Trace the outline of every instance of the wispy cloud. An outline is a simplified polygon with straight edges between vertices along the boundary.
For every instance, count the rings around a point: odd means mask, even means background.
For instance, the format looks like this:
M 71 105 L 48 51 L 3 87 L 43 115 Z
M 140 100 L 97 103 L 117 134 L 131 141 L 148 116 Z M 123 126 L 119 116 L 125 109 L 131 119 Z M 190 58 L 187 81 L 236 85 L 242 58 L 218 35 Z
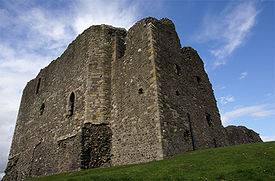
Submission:
M 52 60 L 58 57 L 75 37 L 85 29 L 94 24 L 110 24 L 121 27 L 128 28 L 139 18 L 140 6 L 141 0 L 136 3 L 126 0 L 119 1 L 103 0 L 85 0 L 81 1 L 69 1 L 57 7 L 58 1 L 53 6 L 50 1 L 46 1 L 39 5 L 34 1 L 15 2 L 11 1 L 5 1 L 1 4 L 0 11 L 0 32 L 2 36 L 0 36 L 0 98 L 1 102 L 0 107 L 0 178 L 6 166 L 9 149 L 16 118 L 18 108 L 23 87 L 25 86 L 26 82 L 35 77 L 39 70 L 44 67 Z
M 243 79 L 249 74 L 247 72 L 243 72 L 243 74 L 242 72 L 239 78 L 239 79 Z
M 234 50 L 244 43 L 249 33 L 256 22 L 256 18 L 259 12 L 256 7 L 255 3 L 251 1 L 241 1 L 241 3 L 237 5 L 231 5 L 218 14 L 209 14 L 205 16 L 204 21 L 203 29 L 203 33 L 200 34 L 199 39 L 205 41 L 212 41 L 215 46 L 210 49 L 211 54 L 216 58 L 214 65 L 215 66 L 226 64 L 226 57 L 232 54 Z
M 218 100 L 221 104 L 226 104 L 232 102 L 236 101 L 234 100 L 236 99 L 232 96 L 221 96 L 223 97 L 219 97 Z
M 98 0 L 83 0 L 75 6 L 74 10 L 76 15 L 73 21 L 73 28 L 78 34 L 93 24 L 108 24 L 119 27 L 123 27 L 127 29 L 137 20 L 139 8 L 139 3 L 123 0 L 118 3 L 118 1 Z M 122 3 L 125 6 L 121 6 Z
M 264 104 L 263 105 L 259 105 L 244 107 L 222 114 L 221 119 L 222 117 L 222 123 L 225 124 L 239 117 L 243 116 L 260 117 L 265 117 L 275 115 L 275 110 L 274 108 L 270 108 L 270 105 Z
M 252 116 L 263 117 L 271 116 L 275 115 L 275 109 L 270 109 L 272 110 L 261 110 L 257 112 L 255 112 L 251 114 Z
M 2 179 L 5 174 L 4 173 L 0 173 L 0 179 Z
M 264 142 L 275 141 L 275 136 L 261 136 L 261 138 Z

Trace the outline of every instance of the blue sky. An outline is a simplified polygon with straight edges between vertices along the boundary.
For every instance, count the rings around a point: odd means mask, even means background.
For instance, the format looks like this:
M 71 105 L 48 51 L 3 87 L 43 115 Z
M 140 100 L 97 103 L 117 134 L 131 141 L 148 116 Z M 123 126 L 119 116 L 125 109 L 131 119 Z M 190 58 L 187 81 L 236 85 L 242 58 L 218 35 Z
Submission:
M 196 49 L 204 62 L 215 93 L 224 126 L 231 125 L 243 125 L 258 132 L 264 141 L 275 141 L 275 26 L 275 1 L 255 0 L 251 1 L 245 0 L 241 1 L 219 0 L 193 0 L 158 0 L 154 1 L 148 0 L 129 1 L 125 0 L 85 0 L 81 1 L 73 0 L 55 0 L 49 1 L 35 0 L 0 0 L 0 117 L 0 179 L 5 168 L 22 91 L 27 82 L 36 76 L 39 70 L 61 55 L 71 41 L 84 30 L 93 24 L 108 24 L 128 29 L 139 19 L 150 16 L 158 18 L 168 17 L 174 22 L 181 41 L 182 46 L 191 46 Z

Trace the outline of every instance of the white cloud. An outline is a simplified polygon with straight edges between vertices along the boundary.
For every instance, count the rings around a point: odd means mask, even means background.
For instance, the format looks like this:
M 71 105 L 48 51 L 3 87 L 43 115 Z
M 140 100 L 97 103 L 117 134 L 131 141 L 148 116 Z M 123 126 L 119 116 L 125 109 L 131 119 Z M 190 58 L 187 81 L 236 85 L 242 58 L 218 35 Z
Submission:
M 243 79 L 249 74 L 247 72 L 243 72 L 243 74 L 242 72 L 239 78 L 239 79 Z
M 21 15 L 19 19 L 25 24 L 29 25 L 30 27 L 31 32 L 29 33 L 39 33 L 40 36 L 44 36 L 49 38 L 50 40 L 59 41 L 65 40 L 71 37 L 72 35 L 68 30 L 70 29 L 66 26 L 69 26 L 66 21 L 66 18 L 62 16 L 54 17 L 48 10 L 36 8 L 31 8 L 28 12 Z M 65 18 L 62 21 L 61 18 Z
M 265 117 L 273 115 L 275 115 L 275 109 L 270 109 L 269 106 L 271 105 L 264 104 L 262 105 L 258 105 L 245 107 L 241 108 L 222 114 L 221 119 L 222 119 L 222 123 L 225 124 L 239 117 L 243 116 L 260 117 Z
M 264 142 L 275 141 L 275 136 L 261 136 L 261 138 Z
M 252 116 L 262 117 L 271 116 L 275 115 L 275 109 L 270 109 L 272 110 L 265 110 L 253 113 L 252 112 Z
M 211 48 L 210 52 L 217 58 L 216 62 L 214 62 L 214 66 L 217 66 L 226 64 L 226 57 L 232 54 L 234 50 L 240 46 L 244 42 L 252 28 L 255 24 L 257 16 L 259 12 L 256 8 L 256 4 L 251 1 L 242 2 L 236 6 L 229 6 L 223 11 L 219 14 L 205 16 L 204 22 L 203 33 L 200 34 L 199 39 L 205 41 L 213 41 L 216 45 L 215 47 Z
M 118 1 L 96 0 L 84 0 L 76 6 L 75 10 L 76 14 L 75 18 L 73 22 L 73 27 L 74 29 L 78 34 L 93 24 L 108 24 L 119 27 L 123 27 L 127 29 L 137 20 L 139 4 L 133 2 L 125 1 L 127 0 Z M 120 5 L 123 4 L 128 4 L 127 7 L 123 6 Z
M 4 173 L 0 173 L 0 180 L 2 180 L 2 179 L 5 174 Z
M 40 69 L 44 67 L 52 60 L 59 56 L 73 39 L 86 28 L 95 24 L 110 24 L 121 27 L 128 28 L 138 19 L 138 11 L 140 11 L 139 3 L 134 3 L 125 0 L 121 1 L 93 0 L 85 0 L 81 1 L 67 1 L 72 4 L 66 4 L 66 8 L 59 7 L 59 9 L 46 8 L 41 5 L 36 5 L 35 2 L 27 1 L 15 3 L 6 0 L 0 8 L 0 32 L 4 32 L 3 36 L 0 36 L 0 101 L 1 99 L 0 109 L 0 173 L 3 173 L 6 164 L 14 128 L 21 95 L 24 87 L 28 81 L 36 76 Z M 49 5 L 50 1 L 45 3 Z
M 226 86 L 222 85 L 216 85 L 214 88 L 214 90 L 223 90 L 227 88 Z
M 232 96 L 221 96 L 223 97 L 219 97 L 218 100 L 221 104 L 226 104 L 232 102 L 236 101 L 234 100 L 236 99 Z

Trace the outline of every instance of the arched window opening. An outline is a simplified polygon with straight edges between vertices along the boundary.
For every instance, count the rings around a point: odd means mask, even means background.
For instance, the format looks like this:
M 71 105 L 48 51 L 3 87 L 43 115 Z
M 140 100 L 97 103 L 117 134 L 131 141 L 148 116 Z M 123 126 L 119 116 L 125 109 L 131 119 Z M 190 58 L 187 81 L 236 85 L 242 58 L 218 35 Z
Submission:
M 208 124 L 209 127 L 213 126 L 212 125 L 211 115 L 207 113 L 206 114 L 206 120 Z
M 68 105 L 67 117 L 71 117 L 74 113 L 74 109 L 75 99 L 75 95 L 73 91 L 70 95 Z
M 143 94 L 143 87 L 141 86 L 139 86 L 138 91 L 139 94 Z
M 180 95 L 179 91 L 176 91 L 176 95 L 179 96 Z
M 44 115 L 43 114 L 45 108 L 45 104 L 43 102 L 40 108 L 40 115 Z
M 38 94 L 40 86 L 41 78 L 39 78 L 38 81 L 36 88 L 36 94 Z
M 177 75 L 180 75 L 181 67 L 180 69 L 179 65 L 175 64 L 175 71 Z

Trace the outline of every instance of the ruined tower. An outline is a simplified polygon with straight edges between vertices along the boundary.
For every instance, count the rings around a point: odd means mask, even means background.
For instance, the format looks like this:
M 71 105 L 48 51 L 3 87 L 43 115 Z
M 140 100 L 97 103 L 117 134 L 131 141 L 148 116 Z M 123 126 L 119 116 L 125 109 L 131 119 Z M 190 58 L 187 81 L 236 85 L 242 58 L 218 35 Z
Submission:
M 104 25 L 92 26 L 86 30 L 73 41 L 62 55 L 40 71 L 36 78 L 30 81 L 24 89 L 5 176 L 3 180 L 20 180 L 33 177 L 83 169 L 144 162 L 163 159 L 187 151 L 232 145 L 226 130 L 222 125 L 212 88 L 207 75 L 204 70 L 203 63 L 196 51 L 190 47 L 181 47 L 174 25 L 169 19 L 144 18 L 128 30 Z M 256 141 L 257 134 L 250 142 Z

